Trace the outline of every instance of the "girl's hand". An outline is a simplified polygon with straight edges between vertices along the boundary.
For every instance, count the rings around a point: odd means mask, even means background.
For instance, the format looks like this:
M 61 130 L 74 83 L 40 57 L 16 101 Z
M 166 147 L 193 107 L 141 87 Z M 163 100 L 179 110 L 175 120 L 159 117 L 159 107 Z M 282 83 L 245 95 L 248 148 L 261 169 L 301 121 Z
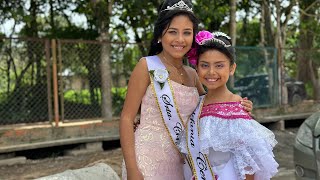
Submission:
M 252 109 L 253 109 L 253 105 L 252 101 L 248 100 L 248 98 L 246 97 L 240 100 L 241 104 L 242 105 L 243 105 L 245 110 L 251 115 Z
M 144 180 L 142 173 L 138 170 L 131 172 L 127 172 L 127 180 Z

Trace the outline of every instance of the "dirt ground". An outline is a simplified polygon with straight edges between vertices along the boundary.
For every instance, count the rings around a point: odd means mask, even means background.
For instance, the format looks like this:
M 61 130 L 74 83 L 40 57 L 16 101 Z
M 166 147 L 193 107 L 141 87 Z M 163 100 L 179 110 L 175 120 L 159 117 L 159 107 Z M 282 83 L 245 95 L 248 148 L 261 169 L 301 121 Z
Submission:
M 0 180 L 16 180 L 33 179 L 58 173 L 62 172 L 68 169 L 76 169 L 91 166 L 98 163 L 105 163 L 112 167 L 118 174 L 120 176 L 121 172 L 121 168 L 122 158 L 121 149 L 117 141 L 117 145 L 113 145 L 113 147 L 101 152 L 90 153 L 76 156 L 55 156 L 50 158 L 46 158 L 34 160 L 27 159 L 27 162 L 24 164 L 8 166 L 0 166 Z M 290 180 L 294 179 L 293 151 L 293 147 L 294 139 L 298 128 L 288 128 L 284 131 L 274 131 L 278 143 L 274 150 L 274 153 L 277 161 L 280 165 L 279 169 L 279 173 L 271 180 Z

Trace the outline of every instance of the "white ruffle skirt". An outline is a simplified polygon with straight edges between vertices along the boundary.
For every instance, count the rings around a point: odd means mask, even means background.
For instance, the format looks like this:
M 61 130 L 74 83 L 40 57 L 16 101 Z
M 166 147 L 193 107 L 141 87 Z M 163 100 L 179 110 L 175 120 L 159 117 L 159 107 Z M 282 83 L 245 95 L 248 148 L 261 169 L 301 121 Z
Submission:
M 234 180 L 244 180 L 246 174 L 254 174 L 255 180 L 268 180 L 275 175 L 278 171 L 277 169 L 279 165 L 274 159 L 273 148 L 277 143 L 273 132 L 254 120 L 242 119 L 241 118 L 235 119 L 226 119 L 210 116 L 205 116 L 200 119 L 200 129 L 199 140 L 201 152 L 209 155 L 211 165 L 214 161 L 215 156 L 210 156 L 209 152 L 215 151 L 220 152 L 230 152 L 231 154 L 230 159 L 226 161 L 225 166 L 228 170 L 224 170 L 221 172 L 227 172 L 233 169 L 236 177 Z M 182 137 L 179 147 L 182 153 L 187 153 L 186 142 L 185 137 Z M 221 173 L 218 180 L 224 180 L 224 179 Z M 233 168 L 230 168 L 230 161 L 233 165 Z

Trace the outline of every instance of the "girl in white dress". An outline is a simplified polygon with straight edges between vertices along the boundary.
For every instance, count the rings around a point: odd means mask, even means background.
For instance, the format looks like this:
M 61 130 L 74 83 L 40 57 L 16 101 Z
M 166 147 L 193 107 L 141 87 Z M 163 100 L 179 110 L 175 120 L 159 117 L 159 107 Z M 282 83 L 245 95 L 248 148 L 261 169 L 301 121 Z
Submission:
M 207 93 L 199 104 L 199 116 L 196 122 L 198 129 L 198 140 L 194 138 L 193 128 L 191 134 L 187 132 L 181 141 L 179 146 L 181 151 L 190 157 L 190 147 L 198 141 L 199 153 L 193 154 L 200 154 L 202 153 L 206 155 L 207 163 L 213 173 L 213 179 L 222 180 L 241 180 L 245 179 L 264 180 L 268 180 L 277 173 L 278 163 L 274 160 L 274 155 L 272 151 L 277 142 L 273 133 L 253 119 L 243 108 L 240 103 L 241 97 L 228 90 L 227 86 L 227 82 L 230 76 L 234 74 L 236 68 L 235 59 L 235 52 L 232 46 L 230 37 L 223 33 L 219 32 L 211 33 L 207 31 L 200 31 L 196 36 L 196 47 L 188 53 L 189 62 L 195 66 L 201 83 L 207 88 Z M 198 176 L 203 176 L 204 165 L 202 165 L 198 171 Z M 193 174 L 197 176 L 196 168 L 192 167 Z M 195 161 L 194 166 L 198 165 L 199 161 Z M 194 179 L 201 179 L 200 177 L 194 177 Z M 194 126 L 194 122 L 190 127 Z M 190 146 L 190 140 L 192 141 Z

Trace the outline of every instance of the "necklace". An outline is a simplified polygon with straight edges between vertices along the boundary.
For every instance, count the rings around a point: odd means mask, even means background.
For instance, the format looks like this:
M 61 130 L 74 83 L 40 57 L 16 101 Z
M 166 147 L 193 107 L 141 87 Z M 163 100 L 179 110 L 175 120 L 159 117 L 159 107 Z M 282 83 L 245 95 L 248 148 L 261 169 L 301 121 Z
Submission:
M 183 68 L 183 64 L 179 67 L 174 66 L 173 64 L 168 61 L 164 55 L 163 56 L 163 57 L 166 63 L 167 63 L 176 69 L 177 73 L 181 75 L 181 76 L 185 75 L 183 73 L 178 70 Z
M 179 67 L 178 68 L 168 61 L 164 55 L 162 55 L 164 60 L 165 60 L 166 63 L 170 65 L 175 69 L 177 74 L 178 74 L 178 77 L 182 85 L 184 85 L 183 77 L 182 77 L 184 74 L 178 70 L 183 68 L 183 64 Z

